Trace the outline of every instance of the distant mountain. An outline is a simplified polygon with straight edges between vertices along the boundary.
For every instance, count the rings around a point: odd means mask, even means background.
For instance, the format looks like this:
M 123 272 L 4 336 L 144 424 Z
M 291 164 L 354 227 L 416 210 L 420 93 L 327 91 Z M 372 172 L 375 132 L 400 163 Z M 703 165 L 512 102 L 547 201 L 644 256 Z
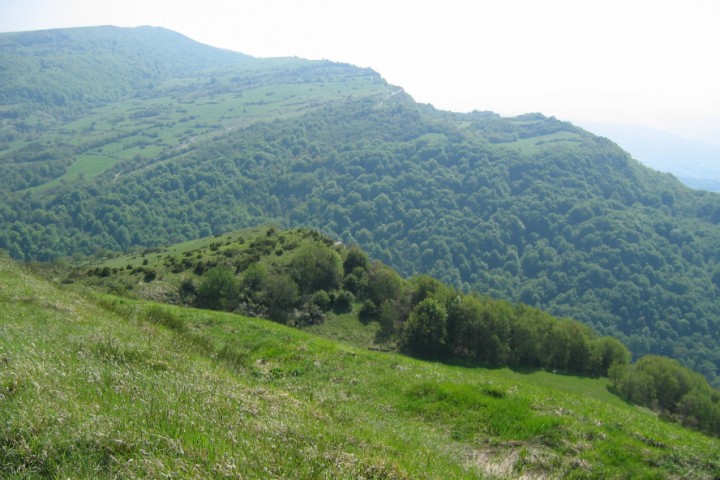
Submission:
M 693 188 L 715 191 L 720 191 L 720 147 L 713 146 L 686 139 L 670 133 L 638 126 L 596 122 L 582 122 L 583 126 L 589 130 L 612 139 L 639 161 L 653 169 L 673 174 L 687 185 Z
M 41 39 L 64 32 L 13 34 L 40 48 L 52 68 L 38 68 L 28 81 L 34 90 L 47 92 L 48 98 L 18 95 L 15 84 L 0 84 L 0 113 L 0 246 L 16 258 L 32 261 L 174 243 L 271 221 L 281 225 L 315 227 L 346 243 L 356 243 L 406 276 L 424 272 L 462 289 L 521 302 L 585 322 L 602 335 L 617 335 L 637 355 L 652 352 L 673 356 L 717 382 L 720 360 L 720 195 L 688 189 L 673 177 L 644 167 L 611 141 L 564 122 L 535 113 L 506 119 L 490 112 L 452 113 L 421 105 L 373 71 L 342 64 L 294 59 L 251 59 L 197 44 L 167 31 L 101 28 L 80 30 L 96 46 L 67 63 L 61 59 L 88 42 L 77 39 L 57 48 Z M 104 87 L 88 97 L 69 95 L 92 86 L 87 78 L 93 61 L 111 74 L 113 63 L 132 80 L 118 82 L 112 95 Z M 35 59 L 12 44 L 0 49 L 0 71 Z M 186 52 L 204 52 L 219 59 L 211 65 L 182 59 Z M 149 45 L 147 56 L 136 45 L 148 32 L 159 33 L 158 46 Z M 65 104 L 52 100 L 53 85 L 60 83 Z M 161 51 L 167 62 L 153 71 Z
M 0 34 L 0 178 L 0 189 L 20 190 L 54 181 L 95 176 L 116 163 L 128 160 L 151 161 L 162 155 L 174 155 L 201 139 L 223 134 L 232 129 L 258 121 L 294 115 L 340 99 L 369 94 L 390 95 L 390 89 L 375 72 L 325 61 L 314 62 L 292 58 L 259 60 L 246 55 L 203 45 L 172 31 L 153 27 L 124 28 L 112 27 L 94 27 Z
M 0 101 L 6 114 L 28 106 L 43 109 L 49 109 L 52 113 L 66 115 L 74 111 L 116 100 L 131 94 L 135 95 L 154 88 L 157 81 L 192 76 L 205 69 L 251 61 L 251 56 L 202 45 L 178 33 L 158 27 L 139 27 L 131 29 L 106 26 L 101 27 L 76 28 L 14 33 L 0 33 L 0 85 Z

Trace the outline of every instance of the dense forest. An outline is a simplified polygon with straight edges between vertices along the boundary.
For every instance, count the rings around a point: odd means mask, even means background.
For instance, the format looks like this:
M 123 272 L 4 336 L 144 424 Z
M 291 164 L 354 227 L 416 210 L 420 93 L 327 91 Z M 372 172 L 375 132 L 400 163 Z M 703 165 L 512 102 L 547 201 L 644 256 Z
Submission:
M 4 139 L 8 148 L 2 157 L 3 183 L 0 187 L 0 246 L 17 259 L 38 260 L 163 244 L 220 233 L 272 220 L 283 226 L 312 226 L 343 242 L 360 244 L 370 255 L 408 276 L 424 273 L 458 289 L 531 305 L 588 324 L 597 334 L 617 336 L 637 357 L 651 352 L 677 358 L 718 385 L 720 313 L 717 297 L 720 286 L 719 243 L 720 198 L 715 194 L 690 190 L 671 177 L 646 169 L 611 142 L 564 122 L 535 113 L 507 119 L 485 111 L 457 115 L 415 103 L 408 95 L 383 83 L 374 73 L 335 64 L 294 61 L 254 71 L 252 97 L 245 66 L 229 74 L 204 72 L 199 80 L 180 84 L 157 81 L 164 104 L 153 103 L 149 90 L 118 109 L 93 109 L 93 121 L 106 125 L 102 136 L 89 121 L 66 127 L 74 136 L 65 141 L 58 123 Z M 4 103 L 2 131 L 15 132 L 24 112 Z M 91 164 L 97 157 L 112 159 L 100 170 L 68 175 L 82 161 Z M 231 110 L 251 112 L 231 127 L 224 123 Z M 215 122 L 202 121 L 215 110 L 219 104 L 226 110 Z M 78 131 L 94 138 L 94 144 L 80 143 Z M 294 104 L 292 116 L 278 113 Z M 111 144 L 123 154 L 107 154 Z M 40 99 L 56 109 L 61 103 Z M 171 76 L 172 68 L 162 67 L 163 75 Z M 425 305 L 442 316 L 438 306 Z M 279 75 L 283 83 L 270 83 Z

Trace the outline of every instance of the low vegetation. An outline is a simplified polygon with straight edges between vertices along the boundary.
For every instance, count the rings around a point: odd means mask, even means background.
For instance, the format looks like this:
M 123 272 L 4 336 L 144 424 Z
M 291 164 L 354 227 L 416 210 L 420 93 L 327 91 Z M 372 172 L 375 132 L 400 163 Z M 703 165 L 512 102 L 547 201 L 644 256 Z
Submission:
M 646 406 L 660 412 L 663 416 L 693 428 L 695 428 L 720 437 L 720 392 L 709 387 L 705 379 L 700 375 L 682 366 L 671 358 L 649 355 L 641 358 L 633 365 L 614 365 L 609 371 L 615 390 L 624 398 L 636 404 Z
M 178 478 L 426 478 L 539 477 L 596 478 L 711 478 L 720 475 L 720 453 L 716 440 L 659 420 L 652 413 L 617 401 L 604 387 L 606 380 L 448 366 L 370 351 L 326 340 L 274 323 L 230 314 L 130 300 L 52 285 L 3 258 L 0 262 L 0 354 L 4 366 L 0 372 L 0 474 L 5 478 L 173 477 Z

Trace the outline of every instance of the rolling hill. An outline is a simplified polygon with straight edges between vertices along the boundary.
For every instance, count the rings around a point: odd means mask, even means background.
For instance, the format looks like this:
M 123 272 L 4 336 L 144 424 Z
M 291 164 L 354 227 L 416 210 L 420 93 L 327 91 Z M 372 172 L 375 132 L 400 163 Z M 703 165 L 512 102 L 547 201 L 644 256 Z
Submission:
M 206 47 L 177 33 L 157 27 L 141 27 L 130 30 L 111 26 L 65 29 L 0 34 L 1 61 L 3 68 L 0 77 L 3 87 L 0 97 L 6 114 L 28 113 L 33 109 L 67 118 L 119 99 L 152 91 L 157 82 L 174 78 L 192 77 L 208 68 L 251 62 L 253 58 L 243 54 Z
M 369 478 L 380 479 L 431 478 L 626 478 L 712 478 L 720 475 L 718 441 L 660 420 L 652 413 L 622 402 L 608 393 L 606 379 L 456 367 L 424 362 L 393 354 L 374 352 L 323 339 L 271 322 L 230 314 L 129 300 L 51 283 L 0 255 L 0 474 L 4 478 L 99 477 L 250 478 Z
M 38 56 L 56 62 L 27 79 L 29 91 L 53 91 L 60 80 L 65 104 L 51 95 L 28 94 L 11 85 L 0 91 L 0 176 L 0 246 L 17 259 L 42 260 L 170 244 L 271 221 L 283 226 L 311 226 L 349 244 L 358 243 L 372 256 L 408 275 L 426 273 L 462 289 L 521 302 L 585 322 L 600 334 L 618 336 L 637 356 L 650 352 L 676 357 L 718 385 L 720 306 L 717 301 L 720 285 L 720 196 L 691 190 L 672 177 L 645 168 L 612 142 L 554 118 L 535 113 L 506 119 L 490 112 L 452 113 L 417 104 L 402 89 L 387 84 L 377 73 L 341 64 L 293 59 L 254 59 L 206 47 L 162 29 L 92 29 L 0 35 L 0 63 L 8 72 Z M 120 72 L 95 78 L 88 74 L 90 61 L 97 63 L 99 72 Z M 60 61 L 82 45 L 94 45 L 67 62 Z M 79 94 L 97 83 L 102 94 Z M 132 48 L 144 42 L 152 47 L 145 53 Z

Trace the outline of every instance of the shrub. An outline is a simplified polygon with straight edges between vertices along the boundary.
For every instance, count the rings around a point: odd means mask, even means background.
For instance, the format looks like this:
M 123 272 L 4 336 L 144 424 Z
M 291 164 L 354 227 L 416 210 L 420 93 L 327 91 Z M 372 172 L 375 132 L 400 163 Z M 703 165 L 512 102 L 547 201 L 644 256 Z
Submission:
M 414 355 L 423 358 L 440 358 L 446 355 L 446 336 L 447 311 L 441 304 L 431 297 L 420 302 L 413 310 L 403 328 L 401 343 L 402 347 Z
M 331 298 L 329 294 L 324 290 L 317 290 L 312 296 L 311 300 L 311 304 L 316 305 L 320 310 L 324 312 L 329 310 L 333 303 Z
M 196 300 L 196 305 L 202 308 L 218 310 L 234 310 L 237 306 L 239 295 L 239 283 L 233 273 L 233 271 L 226 267 L 214 267 L 203 275 L 201 283 L 197 289 Z
M 337 313 L 346 313 L 352 311 L 352 304 L 355 299 L 354 295 L 350 291 L 342 290 L 336 295 L 333 307 Z

